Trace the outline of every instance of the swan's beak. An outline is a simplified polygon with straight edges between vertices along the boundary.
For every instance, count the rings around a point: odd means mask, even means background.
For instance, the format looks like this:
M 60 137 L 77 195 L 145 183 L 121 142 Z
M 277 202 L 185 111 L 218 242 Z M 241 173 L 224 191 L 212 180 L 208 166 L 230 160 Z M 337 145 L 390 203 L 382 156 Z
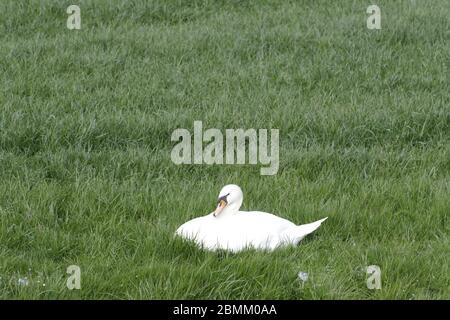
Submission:
M 216 209 L 213 214 L 215 218 L 218 214 L 224 209 L 227 204 L 228 203 L 224 200 L 220 200 Z

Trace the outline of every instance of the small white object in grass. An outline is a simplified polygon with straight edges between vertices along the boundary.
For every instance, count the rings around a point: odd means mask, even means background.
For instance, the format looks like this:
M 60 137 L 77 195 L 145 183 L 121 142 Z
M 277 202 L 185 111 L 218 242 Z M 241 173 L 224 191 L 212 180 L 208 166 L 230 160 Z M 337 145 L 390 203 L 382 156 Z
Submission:
M 306 272 L 301 271 L 298 273 L 298 277 L 301 281 L 306 282 L 308 280 L 309 274 Z
M 18 280 L 18 284 L 21 286 L 28 286 L 29 282 L 27 278 L 26 277 L 24 278 L 19 278 Z

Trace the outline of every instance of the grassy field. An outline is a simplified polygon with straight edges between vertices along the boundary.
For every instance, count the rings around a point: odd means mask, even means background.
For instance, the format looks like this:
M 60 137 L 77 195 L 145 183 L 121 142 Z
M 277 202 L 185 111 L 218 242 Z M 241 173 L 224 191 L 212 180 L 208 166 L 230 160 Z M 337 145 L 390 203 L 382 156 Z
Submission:
M 240 299 L 450 299 L 450 158 L 449 1 L 384 1 L 148 1 L 27 1 L 1 0 L 0 11 L 0 298 L 63 299 L 134 299 L 207 298 Z M 244 192 L 243 210 L 271 211 L 298 224 L 329 217 L 320 229 L 297 246 L 268 253 L 248 251 L 237 254 L 205 252 L 172 236 L 177 227 L 189 219 L 212 212 L 220 188 L 227 183 L 239 184 Z M 260 176 L 260 165 L 176 165 L 170 160 L 171 134 L 177 127 L 192 130 L 194 120 L 202 120 L 205 128 L 280 128 L 280 168 L 276 176 Z M 382 290 L 369 290 L 366 285 L 366 266 L 377 265 L 381 267 Z M 381 30 L 366 29 L 367 8 L 373 2 L 381 7 Z M 81 269 L 81 290 L 66 289 L 66 267 L 77 264 Z M 67 30 L 67 6 L 77 3 L 81 9 L 81 30 Z M 299 271 L 308 272 L 309 280 L 304 284 L 296 277 Z

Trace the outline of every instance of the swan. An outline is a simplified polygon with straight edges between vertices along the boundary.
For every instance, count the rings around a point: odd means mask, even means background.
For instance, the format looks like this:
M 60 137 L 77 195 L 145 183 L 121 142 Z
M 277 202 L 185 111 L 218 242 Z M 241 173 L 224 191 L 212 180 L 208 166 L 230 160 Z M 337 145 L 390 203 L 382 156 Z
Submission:
M 175 234 L 187 240 L 192 240 L 200 247 L 212 251 L 220 249 L 236 252 L 249 248 L 265 250 L 270 251 L 283 246 L 290 245 L 296 245 L 307 235 L 316 230 L 327 217 L 309 224 L 297 225 L 290 221 L 269 213 L 257 211 L 239 211 L 243 201 L 243 193 L 240 187 L 233 184 L 223 186 L 219 194 L 215 211 L 207 215 L 195 218 L 183 224 L 177 229 Z

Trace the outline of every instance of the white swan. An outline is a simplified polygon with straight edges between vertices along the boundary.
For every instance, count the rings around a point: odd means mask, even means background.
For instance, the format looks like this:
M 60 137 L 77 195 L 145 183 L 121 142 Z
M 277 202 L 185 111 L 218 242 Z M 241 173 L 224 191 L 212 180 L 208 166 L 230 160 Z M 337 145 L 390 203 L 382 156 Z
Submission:
M 236 185 L 226 185 L 220 192 L 218 199 L 218 204 L 216 210 L 212 213 L 205 216 L 196 218 L 185 223 L 176 230 L 176 234 L 186 239 L 193 240 L 197 245 L 210 250 L 223 249 L 235 252 L 251 247 L 256 249 L 271 250 L 286 245 L 296 245 L 307 235 L 316 230 L 326 218 L 317 221 L 312 223 L 301 225 L 297 225 L 287 220 L 269 213 L 254 211 L 249 212 L 239 211 L 243 201 L 243 194 L 241 188 Z

